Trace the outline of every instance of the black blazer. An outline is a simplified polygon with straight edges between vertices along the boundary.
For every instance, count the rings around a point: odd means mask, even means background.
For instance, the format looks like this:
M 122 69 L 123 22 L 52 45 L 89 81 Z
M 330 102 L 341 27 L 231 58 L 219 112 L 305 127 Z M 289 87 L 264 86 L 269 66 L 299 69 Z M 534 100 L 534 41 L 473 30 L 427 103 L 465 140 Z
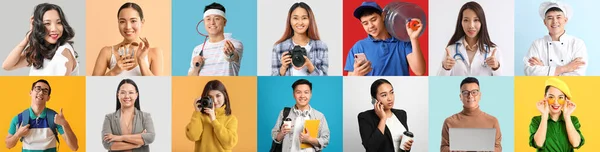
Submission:
M 362 141 L 362 145 L 366 150 L 366 152 L 394 152 L 394 149 L 390 130 L 386 125 L 385 130 L 385 134 L 382 134 L 380 130 L 376 127 L 379 123 L 380 119 L 377 115 L 373 109 L 359 113 L 358 117 L 359 129 Z M 392 113 L 394 113 L 404 127 L 408 132 L 407 117 L 407 113 L 403 110 L 395 109 L 391 109 Z

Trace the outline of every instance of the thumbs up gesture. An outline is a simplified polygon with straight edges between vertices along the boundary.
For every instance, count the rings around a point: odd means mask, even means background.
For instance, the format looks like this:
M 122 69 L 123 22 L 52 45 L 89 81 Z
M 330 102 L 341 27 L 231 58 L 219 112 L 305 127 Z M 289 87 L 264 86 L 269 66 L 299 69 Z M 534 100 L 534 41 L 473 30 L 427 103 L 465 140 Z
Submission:
M 54 123 L 58 125 L 64 126 L 68 123 L 67 122 L 65 118 L 63 113 L 63 109 L 61 107 L 60 112 L 61 113 L 56 114 L 54 118 Z
M 446 70 L 450 70 L 454 66 L 456 61 L 454 60 L 450 54 L 450 52 L 448 48 L 446 48 L 446 55 L 444 60 L 443 61 L 442 68 L 444 68 Z
M 485 61 L 488 66 L 492 68 L 492 70 L 496 70 L 498 69 L 500 65 L 498 61 L 495 57 L 496 51 L 498 49 L 494 49 L 492 52 L 491 56 L 489 57 L 487 57 L 486 61 Z

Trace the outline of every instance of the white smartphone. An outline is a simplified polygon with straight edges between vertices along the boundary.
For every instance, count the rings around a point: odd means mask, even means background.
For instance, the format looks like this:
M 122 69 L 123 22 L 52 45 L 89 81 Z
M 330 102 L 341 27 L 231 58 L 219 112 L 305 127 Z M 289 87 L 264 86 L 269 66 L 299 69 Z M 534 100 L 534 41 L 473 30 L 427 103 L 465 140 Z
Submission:
M 363 53 L 356 53 L 358 54 L 354 54 L 355 62 L 361 62 L 365 60 L 366 60 L 366 55 Z

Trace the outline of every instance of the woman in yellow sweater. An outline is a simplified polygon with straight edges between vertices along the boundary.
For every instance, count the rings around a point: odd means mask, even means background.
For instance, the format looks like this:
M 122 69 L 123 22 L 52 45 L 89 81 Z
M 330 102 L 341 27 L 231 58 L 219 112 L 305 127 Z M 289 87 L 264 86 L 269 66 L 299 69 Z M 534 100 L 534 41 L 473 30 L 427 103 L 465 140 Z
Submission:
M 195 111 L 193 113 L 191 121 L 188 124 L 186 128 L 186 135 L 188 139 L 195 142 L 195 152 L 231 152 L 234 146 L 237 144 L 238 140 L 237 132 L 238 122 L 237 118 L 231 114 L 230 100 L 226 89 L 222 82 L 218 80 L 211 80 L 205 86 L 201 98 L 194 100 Z M 210 100 L 210 102 L 205 102 L 206 100 Z

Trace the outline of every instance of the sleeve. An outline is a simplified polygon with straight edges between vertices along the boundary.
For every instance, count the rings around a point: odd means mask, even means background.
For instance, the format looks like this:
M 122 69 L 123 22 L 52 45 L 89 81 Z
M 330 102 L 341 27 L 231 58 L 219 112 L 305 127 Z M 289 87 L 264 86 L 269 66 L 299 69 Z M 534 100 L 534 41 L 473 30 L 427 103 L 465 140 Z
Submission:
M 326 148 L 329 143 L 330 137 L 330 130 L 329 130 L 327 121 L 325 117 L 326 116 L 322 116 L 321 120 L 320 120 L 318 137 L 317 139 L 320 146 L 314 147 L 315 151 L 321 151 L 325 148 Z
M 366 116 L 365 117 L 366 113 L 362 113 L 358 115 L 358 118 L 359 130 L 363 146 L 367 152 L 377 152 L 381 150 L 381 144 L 385 139 L 386 138 L 376 126 L 376 124 L 372 124 L 370 119 Z
M 492 72 L 492 76 L 503 76 L 502 73 L 504 68 L 506 68 L 504 64 L 505 63 L 503 59 L 502 50 L 497 47 L 496 47 L 491 50 L 493 53 L 493 49 L 495 49 L 496 50 L 495 55 L 495 57 L 499 64 L 499 68 L 496 70 L 495 71 L 489 67 L 490 68 Z
M 576 148 L 574 149 L 578 149 L 582 147 L 580 146 L 583 146 L 585 142 L 584 136 L 582 134 L 580 130 L 581 125 L 577 117 L 573 116 L 571 116 L 571 119 L 574 126 L 576 130 L 581 138 L 581 141 L 579 145 L 577 146 L 572 146 Z
M 357 42 L 351 49 L 348 53 L 346 60 L 344 71 L 351 72 L 355 71 L 354 70 L 354 56 L 355 52 L 362 52 L 361 49 L 359 42 Z
M 281 56 L 279 44 L 278 44 L 274 46 L 272 52 L 272 71 L 271 75 L 274 76 L 280 76 L 280 74 L 279 70 L 281 67 L 282 66 L 280 62 Z M 287 75 L 287 72 L 286 73 Z
M 282 121 L 283 117 L 283 109 L 279 114 L 277 118 L 276 122 L 273 128 L 272 129 L 271 133 L 272 139 L 273 141 L 279 144 L 283 143 L 281 142 L 277 142 L 276 137 L 277 139 L 277 135 L 280 131 Z
M 529 143 L 530 147 L 533 147 L 537 149 L 541 149 L 544 147 L 538 147 L 534 139 L 534 137 L 540 124 L 541 118 L 539 118 L 533 117 L 530 124 L 529 129 L 530 136 L 529 139 Z
M 188 73 L 194 70 L 192 69 L 195 67 L 195 63 L 193 63 L 193 61 L 194 57 L 199 56 L 200 51 L 198 47 L 201 47 L 202 45 L 202 44 L 200 45 L 195 47 L 192 52 L 190 61 L 190 65 L 188 71 Z
M 404 50 L 404 54 L 405 54 L 407 55 L 412 53 L 413 52 L 412 43 L 400 41 L 400 42 L 404 43 L 402 44 L 404 48 L 403 52 Z M 419 47 L 421 46 L 416 46 Z
M 186 135 L 189 141 L 199 141 L 204 129 L 203 126 L 202 117 L 202 113 L 197 111 L 194 111 L 192 115 L 192 117 L 190 121 L 186 127 Z
M 64 130 L 62 126 L 57 124 L 56 127 L 57 125 L 57 131 L 60 135 L 64 134 Z
M 11 120 L 8 132 L 10 135 L 14 135 L 16 132 L 19 125 L 18 115 L 12 118 L 14 119 Z
M 319 45 L 317 45 L 318 48 L 316 53 L 315 54 L 313 64 L 315 66 L 313 72 L 308 75 L 315 76 L 327 76 L 328 70 L 328 65 L 329 67 L 328 60 L 328 48 L 326 44 L 322 42 L 319 43 Z
M 100 137 L 103 145 L 106 150 L 110 150 L 111 147 L 113 143 L 112 142 L 104 141 L 103 138 L 105 134 L 113 134 L 111 127 L 110 115 L 106 115 L 102 126 L 102 130 L 101 135 Z
M 443 63 L 445 59 L 446 61 L 446 56 L 447 56 L 445 51 L 444 49 L 443 56 L 439 65 L 440 65 L 438 72 L 438 76 L 450 76 L 452 72 L 452 68 L 449 70 L 447 70 L 443 68 Z M 448 46 L 445 48 L 449 50 L 449 51 L 454 52 L 455 50 L 455 44 Z
M 501 142 L 502 138 L 501 129 L 498 121 L 495 117 L 494 121 L 495 120 L 494 128 L 496 129 L 496 133 L 495 146 L 495 152 L 502 152 L 502 147 Z
M 587 49 L 585 44 L 583 41 L 579 42 L 580 41 L 576 42 L 575 47 L 573 50 L 573 58 L 581 57 L 585 64 L 583 65 L 578 69 L 572 72 L 564 73 L 563 72 L 562 76 L 585 76 L 589 62 L 588 63 Z
M 442 129 L 442 136 L 441 141 L 440 152 L 450 152 L 449 143 L 449 133 L 448 120 L 447 118 L 444 122 Z
M 217 140 L 218 140 L 223 149 L 230 150 L 237 144 L 238 140 L 237 130 L 238 126 L 238 121 L 236 117 L 232 115 L 230 115 L 230 120 L 224 124 L 217 120 L 212 121 L 213 130 Z
M 144 118 L 143 116 L 144 121 L 143 126 L 146 131 L 146 133 L 142 133 L 141 135 L 144 142 L 144 145 L 148 145 L 152 143 L 155 139 L 155 131 L 152 118 L 150 114 L 148 113 L 144 113 Z
M 524 71 L 526 76 L 553 76 L 556 70 L 556 67 L 534 65 L 536 66 L 530 66 L 528 60 L 533 57 L 536 57 L 541 60 L 541 58 L 540 49 L 536 46 L 537 41 L 534 41 L 530 48 L 528 52 L 524 57 L 523 59 L 524 65 L 525 66 Z

